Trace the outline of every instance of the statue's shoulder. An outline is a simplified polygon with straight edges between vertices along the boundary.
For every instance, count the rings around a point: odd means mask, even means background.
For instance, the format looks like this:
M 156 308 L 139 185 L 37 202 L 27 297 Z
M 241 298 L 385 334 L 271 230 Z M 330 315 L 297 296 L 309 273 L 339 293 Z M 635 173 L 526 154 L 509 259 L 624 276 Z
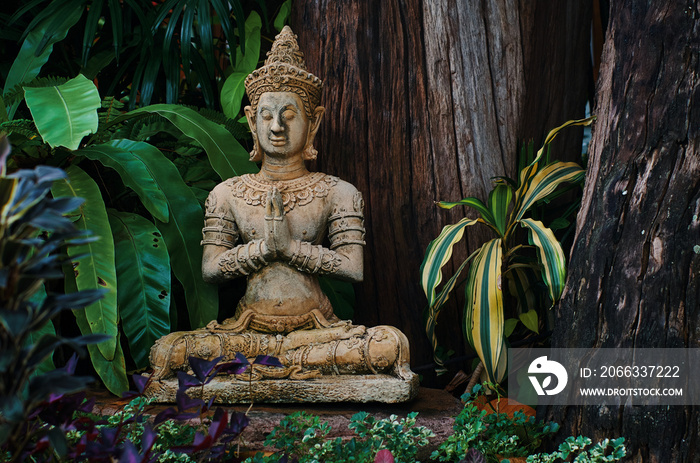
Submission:
M 334 185 L 332 191 L 332 201 L 334 205 L 334 209 L 341 210 L 353 210 L 357 212 L 362 212 L 364 207 L 364 201 L 361 192 L 351 183 L 335 177 L 337 181 Z

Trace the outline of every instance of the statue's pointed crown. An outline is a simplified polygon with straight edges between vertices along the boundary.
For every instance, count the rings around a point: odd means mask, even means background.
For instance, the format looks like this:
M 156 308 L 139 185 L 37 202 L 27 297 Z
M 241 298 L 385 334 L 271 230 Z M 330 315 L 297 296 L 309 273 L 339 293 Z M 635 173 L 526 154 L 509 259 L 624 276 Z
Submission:
M 245 86 L 251 105 L 255 111 L 261 94 L 268 92 L 292 92 L 297 94 L 301 99 L 308 117 L 312 115 L 314 109 L 319 105 L 322 87 L 322 80 L 305 70 L 304 56 L 300 50 L 295 35 L 289 26 L 285 26 L 276 37 L 271 50 L 268 54 L 264 65 L 247 76 Z

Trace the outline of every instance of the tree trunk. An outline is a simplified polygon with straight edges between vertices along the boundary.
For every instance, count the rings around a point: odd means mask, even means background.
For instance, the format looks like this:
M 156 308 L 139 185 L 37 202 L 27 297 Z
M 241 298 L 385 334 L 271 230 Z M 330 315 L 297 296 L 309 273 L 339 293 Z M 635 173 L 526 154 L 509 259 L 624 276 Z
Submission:
M 700 3 L 626 0 L 612 3 L 598 86 L 595 126 L 582 208 L 578 220 L 567 287 L 560 306 L 553 342 L 554 347 L 700 347 L 700 220 L 700 41 Z M 594 438 L 625 436 L 633 457 L 630 461 L 661 462 L 700 461 L 700 416 L 697 407 L 565 407 L 551 410 L 553 419 L 565 419 L 561 435 L 587 435 Z
M 419 267 L 428 243 L 438 235 L 442 227 L 463 217 L 465 210 L 440 211 L 433 202 L 475 196 L 485 200 L 494 176 L 514 175 L 519 140 L 538 136 L 549 127 L 583 115 L 587 93 L 589 6 L 582 2 L 521 2 L 515 0 L 439 2 L 425 0 L 385 1 L 361 0 L 339 2 L 318 0 L 295 4 L 291 24 L 306 55 L 307 68 L 324 80 L 322 103 L 327 109 L 318 138 L 319 159 L 315 168 L 350 181 L 364 193 L 366 204 L 367 245 L 364 283 L 357 285 L 356 321 L 368 324 L 391 324 L 403 330 L 410 340 L 413 365 L 429 363 L 433 357 L 421 314 L 427 302 L 419 286 Z M 465 351 L 461 330 L 461 307 L 456 296 L 439 317 L 439 338 L 459 354 Z M 471 227 L 467 232 L 468 249 L 474 249 L 490 237 L 488 230 Z M 563 145 L 580 155 L 580 135 L 573 134 Z M 467 256 L 466 246 L 455 250 L 455 261 Z M 546 45 L 551 53 L 534 50 Z

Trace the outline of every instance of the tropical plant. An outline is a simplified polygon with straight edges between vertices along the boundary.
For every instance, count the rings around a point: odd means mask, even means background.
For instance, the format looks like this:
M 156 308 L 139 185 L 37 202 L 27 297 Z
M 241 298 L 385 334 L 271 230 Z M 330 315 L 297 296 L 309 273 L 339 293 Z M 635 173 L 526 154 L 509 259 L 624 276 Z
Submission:
M 462 271 L 470 264 L 466 280 L 463 331 L 467 342 L 474 348 L 482 363 L 490 381 L 498 384 L 506 374 L 506 332 L 512 330 L 518 320 L 504 320 L 504 290 L 518 301 L 519 320 L 531 330 L 538 331 L 539 319 L 534 298 L 535 289 L 540 282 L 546 285 L 550 308 L 559 299 L 563 290 L 566 270 L 564 253 L 552 230 L 539 221 L 525 215 L 539 202 L 546 201 L 562 182 L 580 182 L 585 172 L 578 164 L 570 162 L 548 162 L 548 146 L 562 128 L 577 125 L 589 125 L 594 118 L 570 121 L 550 131 L 533 161 L 520 170 L 517 182 L 505 177 L 496 178 L 486 203 L 474 197 L 468 197 L 456 202 L 438 202 L 439 207 L 449 209 L 462 204 L 477 210 L 481 216 L 475 219 L 465 218 L 454 224 L 445 226 L 438 237 L 429 244 L 421 268 L 421 285 L 428 300 L 426 331 L 436 351 L 438 346 L 435 330 L 439 313 L 455 287 Z M 463 261 L 452 277 L 437 291 L 442 279 L 442 268 L 450 261 L 454 245 L 462 239 L 466 227 L 478 223 L 488 226 L 497 235 Z M 519 244 L 519 227 L 527 228 L 530 244 Z M 440 358 L 436 356 L 437 365 L 442 365 Z
M 109 0 L 33 0 L 18 6 L 17 10 L 7 12 L 6 27 L 15 28 L 22 44 L 19 57 L 10 70 L 3 89 L 5 94 L 38 76 L 43 64 L 47 62 L 54 46 L 60 42 L 70 42 L 49 72 L 56 73 L 57 65 L 63 74 L 84 74 L 90 79 L 98 78 L 105 94 L 128 99 L 129 108 L 148 105 L 153 101 L 177 104 L 184 92 L 190 101 L 202 99 L 207 108 L 218 108 L 218 81 L 232 72 L 240 72 L 250 64 L 241 61 L 257 61 L 258 53 L 248 53 L 251 47 L 260 47 L 260 39 L 251 39 L 242 32 L 247 28 L 244 2 L 236 0 L 165 0 L 154 2 L 131 0 L 120 2 Z M 265 0 L 256 1 L 267 25 L 267 6 Z M 237 47 L 246 53 L 236 53 Z M 254 12 L 259 23 L 261 18 Z
M 62 180 L 66 175 L 59 169 L 42 165 L 32 170 L 22 170 L 6 175 L 5 163 L 9 150 L 4 135 L 0 140 L 1 149 L 0 158 L 0 458 L 12 461 L 22 461 L 30 443 L 42 441 L 53 444 L 57 438 L 48 428 L 30 420 L 43 407 L 62 396 L 84 388 L 90 378 L 73 376 L 77 358 L 73 358 L 64 367 L 53 369 L 53 351 L 61 345 L 80 351 L 86 345 L 104 340 L 104 335 L 93 335 L 68 338 L 56 333 L 52 321 L 60 312 L 72 309 L 77 313 L 100 298 L 105 291 L 98 289 L 62 294 L 50 290 L 49 282 L 62 278 L 61 265 L 69 259 L 64 252 L 94 242 L 94 238 L 84 231 L 76 228 L 71 220 L 63 215 L 81 206 L 82 198 L 62 198 L 52 199 L 49 195 L 52 183 Z
M 626 448 L 624 444 L 624 437 L 611 440 L 607 438 L 591 447 L 592 441 L 590 438 L 583 436 L 574 437 L 570 436 L 559 446 L 557 451 L 550 453 L 543 453 L 532 455 L 527 458 L 527 463 L 552 463 L 570 461 L 574 461 L 578 463 L 598 463 L 619 461 L 626 456 Z

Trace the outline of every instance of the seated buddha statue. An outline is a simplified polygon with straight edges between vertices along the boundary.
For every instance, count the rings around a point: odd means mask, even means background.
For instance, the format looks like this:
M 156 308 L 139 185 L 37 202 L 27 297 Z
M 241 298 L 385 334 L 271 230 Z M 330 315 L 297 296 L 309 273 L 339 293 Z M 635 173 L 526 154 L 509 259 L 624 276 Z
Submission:
M 158 341 L 150 352 L 156 380 L 167 379 L 177 370 L 187 370 L 189 356 L 210 359 L 223 356 L 223 361 L 232 359 L 238 351 L 250 359 L 260 354 L 276 356 L 285 368 L 267 370 L 265 378 L 305 380 L 327 376 L 384 374 L 412 381 L 415 375 L 409 369 L 408 341 L 399 330 L 389 326 L 367 327 L 340 320 L 320 286 L 318 276 L 323 275 L 352 282 L 362 282 L 364 237 L 363 196 L 354 186 L 334 176 L 307 170 L 305 161 L 317 158 L 313 143 L 324 112 L 320 102 L 322 82 L 306 70 L 303 58 L 291 29 L 287 25 L 277 37 L 264 65 L 248 76 L 244 83 L 251 104 L 244 109 L 255 142 L 250 161 L 263 163 L 258 173 L 233 177 L 216 186 L 208 197 L 205 207 L 202 272 L 205 282 L 219 283 L 238 278 L 247 279 L 245 295 L 238 301 L 234 317 L 220 322 L 214 321 L 196 331 L 171 333 Z

